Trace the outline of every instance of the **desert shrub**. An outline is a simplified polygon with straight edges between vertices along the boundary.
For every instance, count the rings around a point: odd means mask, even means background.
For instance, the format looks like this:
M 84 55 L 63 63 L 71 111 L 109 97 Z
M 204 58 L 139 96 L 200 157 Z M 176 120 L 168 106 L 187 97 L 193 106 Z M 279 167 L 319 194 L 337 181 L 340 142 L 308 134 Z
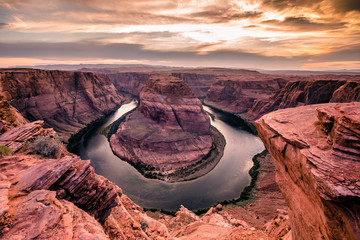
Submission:
M 6 156 L 11 154 L 12 152 L 13 151 L 9 148 L 3 145 L 0 145 L 0 156 Z
M 49 136 L 40 136 L 36 138 L 32 144 L 32 151 L 37 154 L 39 154 L 45 157 L 54 157 L 59 153 L 61 146 L 61 144 L 59 140 L 52 138 Z
M 141 230 L 142 228 L 143 230 L 147 228 L 148 227 L 148 223 L 144 220 L 140 222 L 141 226 Z

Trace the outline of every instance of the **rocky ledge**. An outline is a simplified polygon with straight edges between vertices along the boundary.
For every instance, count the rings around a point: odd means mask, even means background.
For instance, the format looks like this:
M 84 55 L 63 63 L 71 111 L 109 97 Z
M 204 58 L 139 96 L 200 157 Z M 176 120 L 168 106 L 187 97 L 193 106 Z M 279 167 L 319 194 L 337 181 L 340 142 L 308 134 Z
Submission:
M 286 200 L 289 210 L 293 239 L 308 239 L 309 235 L 313 239 L 360 239 L 360 226 L 359 222 L 360 214 L 360 114 L 360 103 L 352 103 L 333 103 L 300 107 L 293 109 L 285 109 L 270 113 L 255 122 L 259 134 L 272 156 L 276 171 L 277 182 Z
M 2 143 L 6 143 L 14 150 L 12 155 L 0 157 L 1 172 L 0 177 L 0 239 L 169 239 L 168 229 L 162 224 L 146 215 L 139 206 L 135 205 L 131 200 L 124 195 L 119 187 L 105 178 L 95 173 L 88 160 L 81 160 L 78 156 L 67 153 L 64 157 L 55 159 L 45 158 L 39 155 L 25 154 L 27 146 L 21 143 L 25 141 L 32 142 L 37 135 L 51 135 L 56 133 L 51 129 L 42 129 L 43 121 L 32 122 L 10 130 L 1 135 Z M 146 222 L 146 228 L 142 228 L 140 222 Z
M 211 131 L 209 117 L 203 109 L 200 100 L 198 100 L 190 88 L 181 79 L 165 74 L 160 75 L 156 74 L 151 76 L 146 83 L 146 85 L 140 94 L 138 109 L 126 117 L 126 119 L 118 128 L 115 134 L 110 137 L 110 145 L 115 154 L 126 161 L 147 171 L 147 175 L 157 174 L 157 177 L 166 180 L 175 180 L 168 178 L 178 170 L 182 170 L 186 171 L 186 168 L 206 159 L 211 155 L 211 150 L 217 149 L 213 144 L 211 133 L 220 134 L 216 131 Z M 212 160 L 219 160 L 218 153 L 216 156 L 212 156 Z M 223 140 L 222 145 L 225 144 Z

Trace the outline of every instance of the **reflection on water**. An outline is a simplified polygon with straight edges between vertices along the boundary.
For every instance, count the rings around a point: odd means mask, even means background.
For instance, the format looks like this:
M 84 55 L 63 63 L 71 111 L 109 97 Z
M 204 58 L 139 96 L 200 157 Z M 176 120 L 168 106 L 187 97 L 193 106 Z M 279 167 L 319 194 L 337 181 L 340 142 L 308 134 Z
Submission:
M 196 209 L 208 207 L 219 201 L 238 197 L 245 186 L 249 184 L 250 178 L 248 172 L 252 165 L 251 157 L 265 149 L 259 137 L 244 131 L 237 127 L 231 126 L 225 122 L 219 119 L 221 113 L 212 110 L 211 108 L 204 106 L 205 110 L 215 115 L 215 119 L 211 124 L 217 128 L 224 136 L 227 142 L 222 159 L 212 171 L 205 175 L 197 179 L 185 182 L 175 183 L 168 183 L 153 179 L 148 179 L 144 177 L 134 168 L 126 162 L 121 160 L 113 154 L 106 138 L 100 134 L 101 130 L 127 112 L 136 107 L 136 103 L 132 102 L 124 105 L 111 116 L 109 118 L 105 124 L 85 136 L 83 143 L 80 148 L 80 154 L 82 159 L 90 159 L 95 169 L 96 173 L 104 176 L 118 185 L 123 191 L 128 196 L 136 203 L 142 207 L 163 209 L 168 210 L 177 210 L 181 204 L 190 209 Z

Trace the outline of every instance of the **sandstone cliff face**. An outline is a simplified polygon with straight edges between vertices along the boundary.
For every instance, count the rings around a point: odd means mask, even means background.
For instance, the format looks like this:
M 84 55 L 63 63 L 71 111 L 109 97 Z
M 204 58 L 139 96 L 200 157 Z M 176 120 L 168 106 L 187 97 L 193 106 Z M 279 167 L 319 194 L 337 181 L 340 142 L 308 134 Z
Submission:
M 227 111 L 237 113 L 242 113 L 248 111 L 254 104 L 254 102 L 260 99 L 267 99 L 271 97 L 286 84 L 286 80 L 255 72 L 250 72 L 250 73 L 239 75 L 220 76 L 216 78 L 206 96 L 205 103 L 211 106 Z
M 352 80 L 306 80 L 290 82 L 286 84 L 286 86 L 276 93 L 273 97 L 256 101 L 251 109 L 242 116 L 252 121 L 267 113 L 280 109 L 300 106 L 332 102 L 345 102 L 360 101 L 360 77 L 357 81 L 356 78 Z
M 0 94 L 4 96 L 18 111 L 30 121 L 39 120 L 44 120 L 45 126 L 54 128 L 60 135 L 65 140 L 72 134 L 96 118 L 111 110 L 116 106 L 122 104 L 123 98 L 118 93 L 108 77 L 91 73 L 79 72 L 51 71 L 26 69 L 0 70 Z
M 273 157 L 273 161 L 276 168 L 276 174 L 277 182 L 285 198 L 289 209 L 292 231 L 294 239 L 360 239 L 360 226 L 359 222 L 360 212 L 360 153 L 359 149 L 360 143 L 360 103 L 330 103 L 328 104 L 307 106 L 290 109 L 279 110 L 266 115 L 255 122 L 260 137 Z
M 206 74 L 206 73 L 201 74 L 201 73 L 181 72 L 174 72 L 173 71 L 172 76 L 177 77 L 184 80 L 184 81 L 193 91 L 197 97 L 205 97 L 207 92 L 210 88 L 216 76 L 214 73 L 210 73 Z
M 130 93 L 134 95 L 139 96 L 140 93 L 150 75 L 150 73 L 135 72 L 123 72 L 121 73 L 116 73 L 108 74 L 108 76 L 118 91 L 121 91 Z
M 212 144 L 212 140 L 210 134 L 210 119 L 203 109 L 201 103 L 195 96 L 191 90 L 181 79 L 175 78 L 170 75 L 153 75 L 148 80 L 145 87 L 140 94 L 140 100 L 138 109 L 127 117 L 125 122 L 122 123 L 115 134 L 111 136 L 110 141 L 111 146 L 116 155 L 125 160 L 135 163 L 148 165 L 159 170 L 173 170 L 193 164 L 200 160 L 210 152 Z
M 145 85 L 148 78 L 155 73 L 147 72 L 123 72 L 119 73 L 114 73 L 108 74 L 109 77 L 118 91 L 128 92 L 134 95 L 138 96 Z M 217 76 L 213 74 L 206 74 L 186 72 L 172 72 L 171 75 L 178 78 L 183 79 L 186 84 L 191 88 L 197 97 L 204 97 L 207 91 L 209 90 L 213 80 Z

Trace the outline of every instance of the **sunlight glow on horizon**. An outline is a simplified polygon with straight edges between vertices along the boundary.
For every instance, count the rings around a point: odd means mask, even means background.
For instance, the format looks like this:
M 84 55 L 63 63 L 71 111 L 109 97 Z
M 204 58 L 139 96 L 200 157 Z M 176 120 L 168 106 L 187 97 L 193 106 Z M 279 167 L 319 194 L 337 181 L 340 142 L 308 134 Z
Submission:
M 161 61 L 179 64 L 187 62 L 184 58 L 199 55 L 209 56 L 202 61 L 214 64 L 225 65 L 230 63 L 216 56 L 233 53 L 231 58 L 238 58 L 239 67 L 250 64 L 246 57 L 253 57 L 252 64 L 256 67 L 267 67 L 265 63 L 277 59 L 289 65 L 283 67 L 301 68 L 309 66 L 328 66 L 332 69 L 347 63 L 356 67 L 352 62 L 360 61 L 355 55 L 360 52 L 360 9 L 349 10 L 352 6 L 348 5 L 342 9 L 336 8 L 334 0 L 326 0 L 319 2 L 305 0 L 299 5 L 286 6 L 286 0 L 272 1 L 258 0 L 254 1 L 242 0 L 212 0 L 202 1 L 186 0 L 179 2 L 160 0 L 149 3 L 139 0 L 126 0 L 121 4 L 115 0 L 105 3 L 99 0 L 80 0 L 73 3 L 69 1 L 65 3 L 59 0 L 43 3 L 37 0 L 31 1 L 21 1 L 1 0 L 0 5 L 0 46 L 21 45 L 10 51 L 0 51 L 0 59 L 9 59 L 9 66 L 19 60 L 18 65 L 23 65 L 31 59 L 35 62 L 46 62 L 52 53 L 51 61 L 63 62 L 62 56 L 56 56 L 56 43 L 61 54 L 72 43 L 88 47 L 82 54 L 76 55 L 75 51 L 67 51 L 69 61 L 78 61 L 85 54 L 84 62 L 94 59 L 110 62 L 126 61 L 157 62 Z M 119 56 L 98 56 L 101 49 L 112 44 L 131 44 L 139 51 L 123 55 L 119 48 Z M 53 45 L 55 50 L 38 53 L 33 57 L 31 48 L 26 46 L 41 45 L 41 43 Z M 327 62 L 339 62 L 343 64 L 321 64 Z M 321 65 L 308 64 L 310 59 Z M 99 51 L 91 51 L 90 44 Z M 143 51 L 145 59 L 140 59 Z M 181 61 L 179 53 L 184 53 Z M 7 65 L 3 60 L 1 66 Z M 189 63 L 196 60 L 188 59 Z M 160 59 L 165 54 L 166 58 Z M 151 54 L 152 58 L 147 57 Z

